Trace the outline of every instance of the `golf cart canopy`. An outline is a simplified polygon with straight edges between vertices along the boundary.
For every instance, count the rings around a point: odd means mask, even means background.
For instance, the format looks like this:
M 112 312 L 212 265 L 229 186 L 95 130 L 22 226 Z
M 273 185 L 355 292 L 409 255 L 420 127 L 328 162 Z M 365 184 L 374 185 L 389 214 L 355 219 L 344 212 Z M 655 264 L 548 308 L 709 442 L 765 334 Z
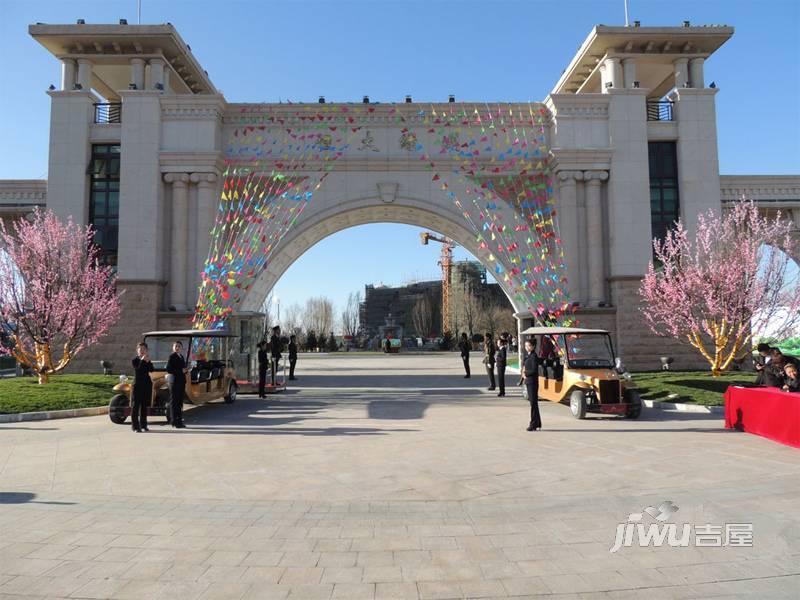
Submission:
M 238 337 L 236 334 L 229 331 L 219 330 L 176 330 L 174 331 L 156 331 L 144 333 L 142 337 L 165 337 L 169 338 L 180 337 L 220 338 L 227 338 Z
M 590 329 L 567 327 L 546 327 L 541 326 L 537 327 L 531 327 L 521 332 L 521 335 L 566 335 L 577 334 L 608 334 L 609 331 L 597 329 Z

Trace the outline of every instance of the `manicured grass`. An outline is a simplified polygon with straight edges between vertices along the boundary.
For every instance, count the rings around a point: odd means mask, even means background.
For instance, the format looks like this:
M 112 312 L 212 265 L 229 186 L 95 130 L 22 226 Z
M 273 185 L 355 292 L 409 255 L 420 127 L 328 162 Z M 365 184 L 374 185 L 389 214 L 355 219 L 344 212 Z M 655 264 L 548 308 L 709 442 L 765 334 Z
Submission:
M 111 388 L 120 381 L 118 376 L 90 375 L 57 375 L 51 377 L 49 384 L 40 386 L 35 377 L 25 377 L 0 379 L 0 414 L 93 407 L 107 405 L 114 393 Z
M 642 399 L 648 400 L 709 405 L 724 405 L 724 393 L 729 385 L 753 384 L 756 377 L 755 373 L 743 372 L 730 372 L 714 378 L 709 371 L 665 371 L 633 373 L 633 380 L 636 384 Z

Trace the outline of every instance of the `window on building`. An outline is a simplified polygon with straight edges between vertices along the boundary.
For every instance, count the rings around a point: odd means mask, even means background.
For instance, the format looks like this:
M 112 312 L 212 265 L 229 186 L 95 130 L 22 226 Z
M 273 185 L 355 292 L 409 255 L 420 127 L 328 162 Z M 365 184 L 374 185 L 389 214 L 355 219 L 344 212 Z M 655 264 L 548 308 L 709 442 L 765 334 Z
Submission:
M 680 214 L 676 143 L 669 140 L 669 142 L 652 142 L 648 143 L 649 160 L 650 201 L 652 238 L 663 239 L 667 231 L 673 228 Z
M 120 145 L 93 145 L 90 167 L 91 184 L 90 197 L 89 221 L 95 231 L 94 241 L 101 249 L 101 256 L 104 263 L 113 266 L 117 266 L 119 221 L 120 149 Z

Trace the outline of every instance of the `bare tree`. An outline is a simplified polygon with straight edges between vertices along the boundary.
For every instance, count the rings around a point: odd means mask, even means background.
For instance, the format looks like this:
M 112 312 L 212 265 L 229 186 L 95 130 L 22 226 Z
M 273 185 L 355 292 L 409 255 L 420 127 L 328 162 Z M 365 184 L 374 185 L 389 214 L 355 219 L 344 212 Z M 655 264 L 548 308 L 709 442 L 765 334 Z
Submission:
M 431 333 L 433 328 L 434 310 L 434 305 L 429 294 L 424 294 L 416 301 L 412 308 L 411 314 L 414 327 L 418 335 L 424 337 L 428 337 Z
M 287 307 L 288 308 L 284 311 L 283 322 L 284 322 L 283 327 L 287 333 L 299 336 L 301 335 L 303 331 L 301 317 L 302 319 L 302 307 L 296 302 Z
M 349 294 L 345 307 L 341 314 L 341 327 L 343 335 L 355 337 L 358 333 L 359 329 L 359 315 L 361 300 L 361 291 Z
M 325 332 L 330 332 L 333 325 L 333 303 L 329 298 L 322 296 L 307 299 L 303 317 L 303 323 L 306 331 Z
M 482 327 L 487 331 L 492 333 L 495 337 L 502 332 L 509 332 L 516 335 L 516 321 L 513 315 L 513 311 L 510 307 L 495 303 L 490 303 L 483 309 L 481 323 Z
M 484 310 L 484 304 L 471 287 L 464 293 L 462 311 L 464 319 L 464 324 L 466 327 L 470 341 L 475 331 L 479 326 L 479 321 Z

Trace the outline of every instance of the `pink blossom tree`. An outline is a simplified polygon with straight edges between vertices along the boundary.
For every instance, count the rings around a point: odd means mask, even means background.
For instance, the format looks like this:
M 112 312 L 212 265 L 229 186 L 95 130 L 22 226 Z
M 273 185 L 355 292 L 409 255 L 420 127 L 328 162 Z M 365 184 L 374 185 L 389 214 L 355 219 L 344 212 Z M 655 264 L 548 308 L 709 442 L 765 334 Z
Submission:
M 37 371 L 40 384 L 47 384 L 50 375 L 62 371 L 77 354 L 95 342 L 118 320 L 121 308 L 112 270 L 99 264 L 99 249 L 92 243 L 93 233 L 90 227 L 82 228 L 72 222 L 62 223 L 52 213 L 36 210 L 31 221 L 19 218 L 8 232 L 0 221 L 0 244 L 7 255 L 6 259 L 0 258 L 0 323 L 11 336 L 10 348 L 0 345 L 0 353 L 6 353 Z
M 639 291 L 644 304 L 641 310 L 648 327 L 657 335 L 668 336 L 687 343 L 699 351 L 709 363 L 715 376 L 726 370 L 735 359 L 741 359 L 752 350 L 752 342 L 769 330 L 772 337 L 783 338 L 795 328 L 800 318 L 800 290 L 790 268 L 791 256 L 795 249 L 791 223 L 779 214 L 772 220 L 761 216 L 753 203 L 743 200 L 736 203 L 721 216 L 711 211 L 699 217 L 695 240 L 691 239 L 681 223 L 667 233 L 664 241 L 654 240 L 655 256 L 659 265 L 650 264 Z

